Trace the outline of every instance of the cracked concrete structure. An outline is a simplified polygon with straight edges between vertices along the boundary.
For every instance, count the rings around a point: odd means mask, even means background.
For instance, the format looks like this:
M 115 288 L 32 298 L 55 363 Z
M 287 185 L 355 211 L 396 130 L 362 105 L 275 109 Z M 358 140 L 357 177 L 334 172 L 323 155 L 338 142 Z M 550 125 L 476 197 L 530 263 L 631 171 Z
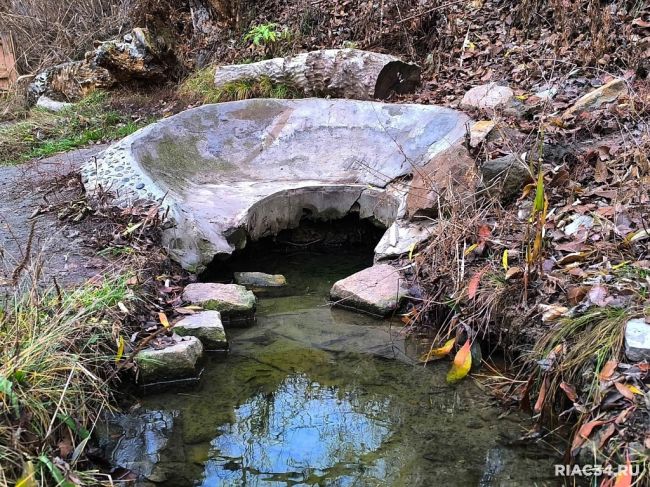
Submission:
M 396 181 L 464 137 L 468 117 L 454 110 L 433 106 L 310 98 L 299 100 L 257 99 L 203 106 L 185 111 L 144 128 L 110 147 L 83 168 L 82 173 L 86 190 L 92 191 L 99 186 L 115 192 L 118 203 L 125 206 L 140 198 L 162 201 L 174 224 L 164 232 L 164 240 L 173 257 L 189 270 L 200 271 L 216 256 L 227 257 L 247 243 L 298 225 L 303 217 L 325 220 L 339 219 L 352 211 L 386 228 L 405 214 L 405 185 Z

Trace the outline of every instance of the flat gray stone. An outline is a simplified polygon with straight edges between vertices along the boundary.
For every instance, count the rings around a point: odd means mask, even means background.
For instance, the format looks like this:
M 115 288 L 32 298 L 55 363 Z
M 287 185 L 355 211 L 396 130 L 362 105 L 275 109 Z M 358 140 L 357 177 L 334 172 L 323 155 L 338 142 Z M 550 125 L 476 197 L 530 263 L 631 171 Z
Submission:
M 139 352 L 135 357 L 135 361 L 138 367 L 139 381 L 144 384 L 166 381 L 190 378 L 196 377 L 196 365 L 203 352 L 203 347 L 199 339 L 194 337 L 186 337 L 181 339 L 173 345 L 163 349 L 159 350 L 152 348 L 147 348 Z
M 184 301 L 200 306 L 207 310 L 219 311 L 222 319 L 227 323 L 245 322 L 253 319 L 256 306 L 256 299 L 254 294 L 243 286 L 235 284 L 207 283 L 193 283 L 185 287 L 182 297 Z
M 220 350 L 227 349 L 228 345 L 224 328 L 222 323 L 220 311 L 206 310 L 185 317 L 174 325 L 174 332 L 181 336 L 192 336 L 198 338 L 202 343 L 206 350 Z
M 400 302 L 407 294 L 398 270 L 388 264 L 378 264 L 354 274 L 335 283 L 330 292 L 330 297 L 336 306 L 346 307 L 373 314 L 384 316 L 397 309 Z
M 86 190 L 93 191 L 100 185 L 118 194 L 117 203 L 125 206 L 140 198 L 161 201 L 174 225 L 165 231 L 163 237 L 172 257 L 189 270 L 200 272 L 216 255 L 228 256 L 251 240 L 277 234 L 281 230 L 298 226 L 305 212 L 317 219 L 341 218 L 353 210 L 362 218 L 372 218 L 388 227 L 399 215 L 402 195 L 385 190 L 390 182 L 411 172 L 413 167 L 423 166 L 437 154 L 463 138 L 468 117 L 457 111 L 437 106 L 397 104 L 339 99 L 305 99 L 297 100 L 253 99 L 198 107 L 167 118 L 140 130 L 112 146 L 84 167 L 82 173 Z
M 42 94 L 38 99 L 36 105 L 38 107 L 44 109 L 48 111 L 57 113 L 73 105 L 71 103 L 56 101 Z
M 435 223 L 430 221 L 416 222 L 411 222 L 399 220 L 391 225 L 377 245 L 374 250 L 376 260 L 380 260 L 407 254 L 413 249 L 427 240 L 431 235 Z
M 248 288 L 252 288 L 283 287 L 287 285 L 286 278 L 282 275 L 278 274 L 274 275 L 258 272 L 235 272 L 234 277 L 235 283 L 242 285 Z
M 497 197 L 506 202 L 515 199 L 521 195 L 521 192 L 526 183 L 532 179 L 527 163 L 514 154 L 509 154 L 501 157 L 485 161 L 480 169 L 484 186 L 488 194 Z
M 514 103 L 514 91 L 507 86 L 501 86 L 493 82 L 471 88 L 464 96 L 461 102 L 461 107 L 478 109 L 490 111 L 500 108 L 508 108 Z
M 625 353 L 628 359 L 632 362 L 650 361 L 650 324 L 646 323 L 643 318 L 629 320 L 626 325 L 625 336 Z

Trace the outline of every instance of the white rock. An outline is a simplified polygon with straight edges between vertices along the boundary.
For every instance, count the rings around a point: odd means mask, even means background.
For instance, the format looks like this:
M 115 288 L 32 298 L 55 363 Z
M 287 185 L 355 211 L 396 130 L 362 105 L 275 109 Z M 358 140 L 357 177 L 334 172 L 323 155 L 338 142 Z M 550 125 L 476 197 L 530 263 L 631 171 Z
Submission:
M 36 105 L 38 107 L 56 113 L 61 111 L 73 105 L 72 103 L 62 102 L 56 101 L 42 94 L 38 99 Z
M 625 353 L 628 359 L 633 362 L 650 361 L 650 325 L 642 318 L 638 318 L 627 321 L 625 332 Z
M 383 236 L 375 248 L 375 256 L 376 260 L 380 260 L 405 254 L 411 251 L 412 246 L 416 246 L 427 240 L 430 236 L 435 223 L 429 221 L 412 223 L 401 220 L 393 223 L 386 233 Z
M 493 82 L 483 85 L 477 86 L 469 90 L 464 96 L 461 102 L 461 107 L 468 109 L 475 108 L 483 110 L 493 110 L 497 108 L 507 108 L 513 105 L 514 101 L 514 91 L 507 86 L 501 86 Z

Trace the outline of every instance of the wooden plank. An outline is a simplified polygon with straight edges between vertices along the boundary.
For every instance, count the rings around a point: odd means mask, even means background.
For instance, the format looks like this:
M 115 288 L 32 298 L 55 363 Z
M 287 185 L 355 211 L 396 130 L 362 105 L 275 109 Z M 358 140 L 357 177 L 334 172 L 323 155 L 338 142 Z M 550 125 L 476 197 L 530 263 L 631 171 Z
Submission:
M 15 82 L 17 78 L 17 73 L 15 63 L 15 50 L 12 36 L 8 33 L 0 33 L 0 90 L 9 90 Z

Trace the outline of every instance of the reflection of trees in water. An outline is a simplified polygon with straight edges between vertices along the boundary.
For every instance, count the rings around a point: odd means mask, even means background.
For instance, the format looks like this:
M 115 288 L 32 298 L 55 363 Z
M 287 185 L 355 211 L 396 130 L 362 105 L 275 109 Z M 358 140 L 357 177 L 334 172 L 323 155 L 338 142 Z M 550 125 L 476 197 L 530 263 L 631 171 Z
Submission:
M 370 453 L 378 449 L 391 433 L 386 419 L 390 403 L 389 398 L 365 396 L 330 386 L 323 386 L 301 374 L 287 376 L 274 393 L 258 394 L 236 409 L 236 423 L 220 427 L 220 435 L 212 441 L 213 457 L 206 465 L 204 485 L 214 485 L 215 481 L 242 481 L 246 478 L 254 484 L 270 477 L 276 480 L 302 480 L 325 477 L 333 480 L 342 476 L 352 479 L 380 473 L 372 458 L 364 459 Z

